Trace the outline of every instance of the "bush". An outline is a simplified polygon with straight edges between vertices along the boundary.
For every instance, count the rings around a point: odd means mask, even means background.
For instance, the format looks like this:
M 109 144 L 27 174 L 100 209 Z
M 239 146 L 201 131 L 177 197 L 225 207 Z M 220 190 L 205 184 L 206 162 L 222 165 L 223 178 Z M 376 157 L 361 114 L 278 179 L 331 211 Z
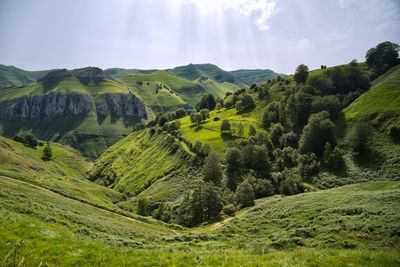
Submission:
M 238 186 L 236 194 L 237 201 L 241 208 L 249 207 L 254 205 L 254 198 L 255 200 L 254 192 L 253 188 L 247 180 L 245 180 Z
M 231 125 L 228 119 L 223 119 L 220 127 L 220 131 L 223 133 L 225 133 L 230 134 L 231 132 Z
M 298 175 L 294 174 L 289 174 L 289 177 L 287 178 L 282 182 L 281 183 L 279 189 L 280 193 L 284 195 L 292 195 L 304 192 L 304 188 L 302 184 L 301 183 L 301 179 Z
M 24 143 L 25 144 L 26 143 L 25 139 L 21 136 L 19 135 L 15 135 L 13 138 L 13 140 L 17 142 Z
M 251 123 L 250 122 L 248 129 L 248 135 L 252 137 L 256 135 L 256 130 L 255 126 Z
M 148 200 L 146 198 L 142 197 L 141 196 L 138 200 L 137 205 L 137 213 L 138 215 L 147 216 L 148 214 Z
M 370 149 L 370 141 L 372 133 L 372 129 L 370 125 L 366 123 L 360 122 L 356 123 L 355 123 L 353 127 L 349 130 L 346 136 L 346 142 L 353 152 L 357 153 L 357 154 L 369 151 Z
M 43 150 L 43 154 L 42 159 L 45 160 L 50 160 L 52 157 L 52 150 L 50 146 L 50 143 L 46 143 L 48 144 L 45 146 Z
M 237 102 L 236 107 L 237 110 L 243 110 L 250 109 L 255 107 L 255 102 L 252 96 L 248 94 L 245 94 L 239 102 Z
M 400 139 L 400 126 L 394 125 L 389 128 L 389 134 L 392 139 L 392 140 L 397 141 L 399 141 Z
M 234 204 L 230 203 L 226 205 L 223 208 L 224 215 L 225 214 L 229 216 L 233 216 L 235 214 L 236 210 L 236 208 Z
M 28 147 L 34 148 L 38 145 L 38 141 L 35 135 L 33 134 L 27 134 L 25 137 L 25 142 Z
M 324 111 L 319 113 L 311 115 L 308 124 L 304 127 L 302 135 L 299 142 L 299 151 L 303 154 L 309 152 L 315 153 L 316 155 L 321 156 L 323 152 L 325 144 L 328 142 L 333 145 L 335 145 L 336 141 L 334 129 L 334 125 L 329 118 L 329 113 L 326 111 Z

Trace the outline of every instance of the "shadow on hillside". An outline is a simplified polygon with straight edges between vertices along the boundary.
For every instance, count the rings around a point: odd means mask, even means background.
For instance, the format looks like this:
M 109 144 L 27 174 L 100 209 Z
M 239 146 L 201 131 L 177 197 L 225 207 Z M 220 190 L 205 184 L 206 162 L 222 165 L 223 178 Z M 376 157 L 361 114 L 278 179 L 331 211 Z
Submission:
M 68 116 L 62 119 L 58 118 L 46 119 L 40 121 L 34 120 L 23 122 L 19 121 L 3 123 L 3 135 L 11 138 L 18 134 L 25 134 L 31 132 L 36 135 L 39 139 L 46 140 L 52 140 L 57 142 L 70 132 L 70 131 L 79 127 L 86 118 L 86 114 L 78 116 Z
M 237 139 L 239 138 L 235 136 L 230 135 L 232 134 L 225 133 L 221 133 L 221 138 L 224 142 L 235 141 Z

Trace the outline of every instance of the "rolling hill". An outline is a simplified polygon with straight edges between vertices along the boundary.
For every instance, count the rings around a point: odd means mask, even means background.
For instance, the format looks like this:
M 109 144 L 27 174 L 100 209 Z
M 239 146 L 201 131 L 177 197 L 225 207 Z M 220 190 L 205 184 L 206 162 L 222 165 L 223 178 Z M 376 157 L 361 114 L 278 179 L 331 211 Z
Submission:
M 264 69 L 241 69 L 239 70 L 229 71 L 236 76 L 247 85 L 249 86 L 253 83 L 262 83 L 276 78 L 279 76 L 283 77 L 288 76 L 284 74 L 280 74 L 268 69 L 262 70 Z
M 7 66 L 0 64 L 0 87 L 21 86 L 29 84 L 34 82 L 46 75 L 48 73 L 55 70 L 32 71 L 28 71 L 12 66 Z

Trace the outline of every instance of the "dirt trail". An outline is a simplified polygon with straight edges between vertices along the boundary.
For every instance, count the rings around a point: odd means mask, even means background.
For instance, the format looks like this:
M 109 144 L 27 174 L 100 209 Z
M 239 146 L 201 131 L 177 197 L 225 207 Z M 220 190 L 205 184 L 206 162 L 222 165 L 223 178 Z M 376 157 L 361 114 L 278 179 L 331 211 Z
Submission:
M 228 222 L 234 218 L 235 217 L 231 217 L 229 218 L 228 218 L 222 221 L 216 223 L 209 228 L 209 230 L 213 231 L 218 229 Z

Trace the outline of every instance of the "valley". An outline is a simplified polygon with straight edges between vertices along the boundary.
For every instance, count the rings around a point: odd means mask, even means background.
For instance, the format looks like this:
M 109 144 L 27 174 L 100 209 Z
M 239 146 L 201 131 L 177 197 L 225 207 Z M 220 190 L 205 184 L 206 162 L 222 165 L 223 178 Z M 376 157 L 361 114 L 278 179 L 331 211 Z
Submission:
M 70 70 L 62 69 L 32 73 L 7 67 L 7 72 L 1 72 L 0 113 L 0 261 L 3 266 L 145 266 L 399 266 L 400 232 L 400 71 L 397 53 L 395 63 L 379 68 L 366 54 L 366 63 L 354 62 L 310 71 L 306 65 L 300 64 L 292 75 L 281 75 L 269 70 L 249 70 L 225 71 L 213 64 L 193 64 L 162 70 L 148 70 L 92 67 Z M 20 78 L 22 72 L 31 78 Z

